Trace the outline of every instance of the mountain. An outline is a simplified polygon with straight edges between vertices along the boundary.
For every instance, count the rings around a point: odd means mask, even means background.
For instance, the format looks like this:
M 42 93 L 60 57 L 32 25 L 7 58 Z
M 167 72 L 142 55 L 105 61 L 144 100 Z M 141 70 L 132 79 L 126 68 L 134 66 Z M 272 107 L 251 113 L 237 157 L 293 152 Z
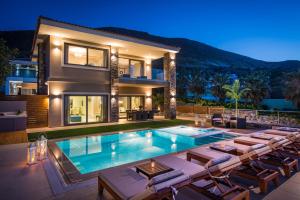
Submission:
M 300 61 L 265 62 L 267 61 L 258 60 L 245 56 L 219 49 L 197 41 L 183 38 L 169 38 L 157 36 L 145 32 L 113 27 L 95 28 L 98 30 L 134 37 L 155 42 L 162 43 L 168 45 L 180 47 L 181 49 L 177 56 L 177 60 L 176 60 L 178 68 L 206 68 L 211 70 L 220 68 L 224 71 L 241 75 L 247 74 L 251 70 L 263 70 L 269 72 L 271 77 L 271 86 L 273 88 L 271 95 L 274 98 L 282 98 L 282 83 L 284 80 L 284 75 L 287 73 L 300 70 Z M 0 37 L 7 41 L 7 45 L 12 48 L 18 48 L 20 51 L 19 57 L 28 57 L 30 54 L 34 31 L 30 30 L 20 31 L 0 31 Z

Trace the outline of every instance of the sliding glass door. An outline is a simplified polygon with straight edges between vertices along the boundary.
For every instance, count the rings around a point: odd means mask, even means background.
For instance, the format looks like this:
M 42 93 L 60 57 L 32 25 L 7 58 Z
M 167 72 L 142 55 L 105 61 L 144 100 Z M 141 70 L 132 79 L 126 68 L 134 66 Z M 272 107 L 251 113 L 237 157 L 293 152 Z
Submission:
M 119 118 L 126 118 L 126 111 L 129 110 L 139 110 L 144 108 L 144 97 L 142 96 L 120 96 L 119 99 Z
M 66 125 L 79 124 L 89 123 L 102 122 L 106 122 L 107 120 L 107 96 L 93 96 L 78 95 L 74 96 L 65 96 L 65 120 L 64 120 Z

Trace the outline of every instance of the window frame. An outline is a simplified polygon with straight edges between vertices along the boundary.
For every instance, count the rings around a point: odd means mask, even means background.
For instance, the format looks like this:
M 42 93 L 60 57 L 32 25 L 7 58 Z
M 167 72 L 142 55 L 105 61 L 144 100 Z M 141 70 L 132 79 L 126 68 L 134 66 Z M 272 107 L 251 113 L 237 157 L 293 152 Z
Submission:
M 108 49 L 94 47 L 77 44 L 69 43 L 64 43 L 64 65 L 70 65 L 79 66 L 90 67 L 98 69 L 107 69 L 108 67 Z M 86 64 L 84 65 L 79 64 L 69 63 L 69 54 L 68 56 L 69 50 L 69 46 L 79 47 L 87 49 L 86 50 Z M 89 63 L 89 49 L 93 49 L 102 51 L 103 53 L 103 66 L 99 66 L 91 65 Z
M 109 96 L 104 94 L 100 95 L 95 94 L 67 94 L 65 95 L 64 96 L 64 101 L 63 99 L 64 105 L 64 117 L 63 115 L 64 126 L 81 125 L 88 124 L 107 123 L 108 121 L 109 114 L 108 113 L 108 100 Z M 70 106 L 69 103 L 69 97 L 71 97 L 72 96 L 81 96 L 85 97 L 86 101 L 86 109 L 85 107 L 86 113 L 86 121 L 81 123 L 70 123 L 68 120 L 69 116 L 70 118 L 69 111 Z M 90 96 L 98 96 L 103 97 L 103 114 L 104 116 L 103 121 L 95 122 L 89 122 L 88 117 L 88 97 Z
M 130 67 L 131 61 L 137 61 L 141 63 L 140 76 L 144 76 L 145 75 L 141 73 L 144 72 L 145 72 L 144 67 L 144 60 L 143 60 L 132 58 L 127 57 L 119 56 L 119 60 L 120 58 L 123 59 L 127 59 L 128 61 L 128 72 Z M 120 77 L 119 71 L 118 74 Z M 119 69 L 119 66 L 118 67 Z

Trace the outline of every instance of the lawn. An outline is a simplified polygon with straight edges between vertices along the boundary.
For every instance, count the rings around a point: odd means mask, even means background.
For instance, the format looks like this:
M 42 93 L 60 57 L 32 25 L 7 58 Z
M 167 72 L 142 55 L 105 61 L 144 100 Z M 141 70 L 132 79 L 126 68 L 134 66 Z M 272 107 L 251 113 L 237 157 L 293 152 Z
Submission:
M 47 136 L 48 139 L 62 138 L 69 137 L 85 135 L 101 133 L 122 131 L 135 129 L 152 128 L 159 128 L 172 126 L 192 124 L 194 122 L 192 121 L 175 119 L 177 120 L 152 121 L 150 122 L 137 123 L 123 124 L 114 125 L 102 126 L 83 128 L 82 128 L 63 130 L 58 130 L 45 132 Z M 39 135 L 45 133 L 43 132 L 39 132 L 35 133 L 32 133 L 28 134 L 28 139 L 29 141 L 33 141 L 37 139 Z

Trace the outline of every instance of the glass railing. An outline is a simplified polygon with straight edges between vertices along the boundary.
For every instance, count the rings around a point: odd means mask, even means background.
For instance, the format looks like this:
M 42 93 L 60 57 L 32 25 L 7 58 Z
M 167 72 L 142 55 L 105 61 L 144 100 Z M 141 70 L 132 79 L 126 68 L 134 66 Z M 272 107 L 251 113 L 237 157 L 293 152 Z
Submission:
M 32 68 L 13 68 L 11 71 L 10 76 L 13 77 L 17 77 L 32 78 L 37 78 L 37 70 Z

